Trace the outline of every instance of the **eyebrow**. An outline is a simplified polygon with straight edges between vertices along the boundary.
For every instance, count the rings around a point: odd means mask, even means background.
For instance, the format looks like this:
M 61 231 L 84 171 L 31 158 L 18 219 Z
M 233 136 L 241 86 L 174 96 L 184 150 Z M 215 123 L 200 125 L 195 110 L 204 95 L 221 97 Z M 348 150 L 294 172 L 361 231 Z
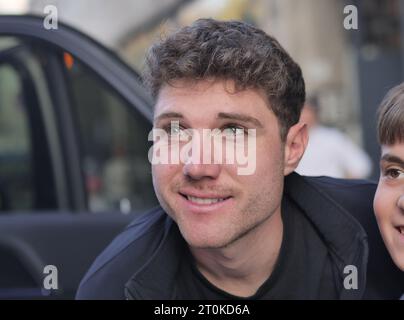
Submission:
M 154 118 L 154 122 L 156 122 L 165 119 L 176 118 L 180 118 L 180 119 L 184 118 L 182 114 L 177 112 L 167 112 L 163 113 Z
M 382 156 L 381 161 L 381 162 L 383 161 L 397 164 L 403 167 L 404 167 L 404 160 L 399 157 L 390 154 L 386 154 Z
M 250 123 L 256 126 L 256 127 L 263 128 L 263 126 L 261 122 L 257 119 L 251 116 L 245 115 L 246 114 L 234 113 L 229 113 L 221 112 L 217 114 L 217 119 L 233 120 L 248 123 Z M 175 112 L 166 112 L 161 114 L 154 118 L 154 122 L 157 122 L 161 120 L 168 119 L 176 118 L 177 119 L 183 119 L 184 117 L 181 113 Z
M 257 127 L 262 128 L 263 126 L 259 120 L 251 116 L 245 115 L 246 114 L 234 113 L 228 113 L 220 112 L 217 117 L 219 119 L 223 119 L 241 121 L 246 123 L 250 123 L 256 126 Z

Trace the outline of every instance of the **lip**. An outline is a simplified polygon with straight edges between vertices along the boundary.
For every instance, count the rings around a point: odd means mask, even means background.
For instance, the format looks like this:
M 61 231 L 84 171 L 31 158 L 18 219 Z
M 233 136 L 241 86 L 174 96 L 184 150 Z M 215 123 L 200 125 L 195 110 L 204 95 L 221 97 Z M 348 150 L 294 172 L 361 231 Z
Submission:
M 232 196 L 228 194 L 209 193 L 202 193 L 198 191 L 194 190 L 183 189 L 179 191 L 179 194 L 183 196 L 188 196 L 200 198 L 204 199 L 215 198 L 227 198 Z
M 400 230 L 401 227 L 401 230 L 404 230 L 404 226 L 400 225 L 394 227 L 398 234 L 398 238 L 400 243 L 403 245 L 404 245 L 404 233 L 401 233 Z
M 395 228 L 400 234 L 404 236 L 404 229 L 404 225 L 398 225 L 396 226 L 395 227 Z M 403 232 L 401 232 L 402 230 Z
M 178 195 L 180 199 L 180 203 L 185 207 L 187 211 L 194 213 L 212 213 L 217 212 L 232 204 L 235 199 L 231 196 L 226 195 L 210 194 L 200 194 L 202 193 L 192 191 L 190 192 L 180 191 Z M 217 198 L 224 199 L 224 200 L 218 202 L 212 203 L 198 203 L 188 200 L 187 196 L 195 197 L 203 199 Z

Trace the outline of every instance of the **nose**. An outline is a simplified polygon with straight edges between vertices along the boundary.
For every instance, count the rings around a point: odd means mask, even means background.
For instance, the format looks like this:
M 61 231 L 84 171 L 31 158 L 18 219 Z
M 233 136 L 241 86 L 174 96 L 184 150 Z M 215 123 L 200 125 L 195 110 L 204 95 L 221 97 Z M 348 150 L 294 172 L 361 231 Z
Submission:
M 402 194 L 399 198 L 397 204 L 400 209 L 401 209 L 402 213 L 404 213 L 404 194 Z
M 220 165 L 218 164 L 196 164 L 188 163 L 184 165 L 183 170 L 183 174 L 188 177 L 194 180 L 200 180 L 203 178 L 209 178 L 214 179 L 218 178 L 218 177 L 220 173 Z
M 221 164 L 214 161 L 214 154 L 212 154 L 212 141 L 207 142 L 210 137 L 207 137 L 203 134 L 197 131 L 197 133 L 194 132 L 192 139 L 192 150 L 190 154 L 188 154 L 183 167 L 183 174 L 188 177 L 195 180 L 199 180 L 205 178 L 217 179 L 220 174 L 221 170 Z

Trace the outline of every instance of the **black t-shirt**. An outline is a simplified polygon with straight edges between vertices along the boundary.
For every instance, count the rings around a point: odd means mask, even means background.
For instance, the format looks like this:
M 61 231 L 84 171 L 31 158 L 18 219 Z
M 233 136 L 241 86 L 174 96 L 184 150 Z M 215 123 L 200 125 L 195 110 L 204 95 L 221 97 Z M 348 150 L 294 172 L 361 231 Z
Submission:
M 282 243 L 278 258 L 272 273 L 268 279 L 260 286 L 254 295 L 246 298 L 232 295 L 218 288 L 207 280 L 197 268 L 194 260 L 189 250 L 186 250 L 182 259 L 177 277 L 176 294 L 176 299 L 202 299 L 211 300 L 234 299 L 259 299 L 263 300 L 276 299 L 337 299 L 340 286 L 339 276 L 333 273 L 332 262 L 326 246 L 311 223 L 307 220 L 302 210 L 285 194 L 282 203 L 282 217 L 284 228 Z

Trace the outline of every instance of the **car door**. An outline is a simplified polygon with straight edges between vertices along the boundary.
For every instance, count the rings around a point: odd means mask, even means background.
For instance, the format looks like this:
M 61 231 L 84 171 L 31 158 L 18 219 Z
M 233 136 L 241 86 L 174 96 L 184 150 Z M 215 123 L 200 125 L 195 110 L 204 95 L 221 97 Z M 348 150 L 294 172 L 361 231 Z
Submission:
M 142 87 L 139 76 L 112 52 L 85 35 L 59 22 L 58 29 L 45 30 L 42 17 L 24 16 L 0 16 L 0 298 L 73 298 L 80 280 L 96 256 L 131 219 L 157 204 L 153 191 L 147 154 L 150 144 L 148 140 L 152 117 L 151 100 Z M 52 285 L 44 288 L 44 282 L 48 283 L 51 275 Z

